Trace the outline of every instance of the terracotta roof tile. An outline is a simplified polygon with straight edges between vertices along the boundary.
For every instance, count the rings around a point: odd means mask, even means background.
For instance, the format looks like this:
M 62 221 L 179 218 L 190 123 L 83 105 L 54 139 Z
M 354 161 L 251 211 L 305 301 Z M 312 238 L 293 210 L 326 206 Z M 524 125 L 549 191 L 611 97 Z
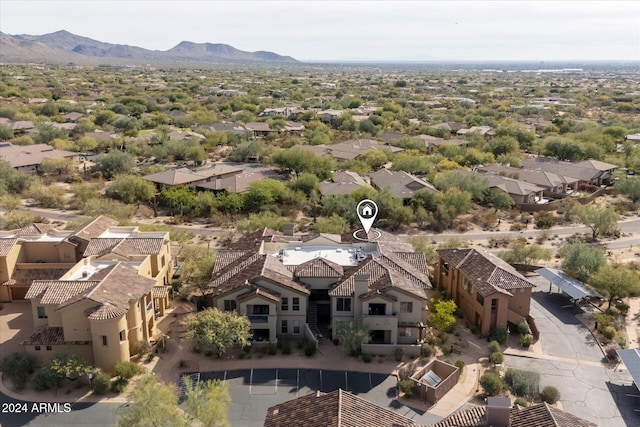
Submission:
M 61 304 L 78 295 L 96 286 L 99 283 L 95 281 L 35 281 L 32 285 L 26 295 L 26 299 L 36 298 L 41 296 L 40 304 Z
M 6 257 L 17 242 L 19 240 L 16 238 L 0 238 L 0 256 Z
M 57 280 L 70 270 L 67 268 L 63 268 L 27 269 L 18 268 L 13 272 L 11 279 L 11 283 L 30 284 L 36 280 Z
M 401 415 L 367 401 L 346 391 L 340 389 L 333 392 L 327 393 L 316 392 L 278 405 L 268 408 L 264 427 L 358 427 L 365 426 L 390 427 L 417 426 L 413 421 Z
M 152 293 L 152 297 L 155 298 L 164 298 L 168 296 L 169 294 L 169 289 L 172 287 L 168 286 L 155 286 L 151 289 Z
M 504 293 L 508 295 L 512 295 L 509 290 L 534 287 L 534 285 L 507 263 L 503 260 L 485 251 L 479 251 L 475 249 L 441 249 L 437 251 L 441 259 L 462 272 L 471 282 L 481 295 L 486 296 L 496 292 Z
M 81 225 L 69 238 L 70 240 L 77 239 L 88 241 L 99 236 L 110 228 L 118 225 L 118 221 L 105 216 L 101 215 Z
M 128 238 L 94 238 L 90 240 L 83 255 L 84 257 L 93 256 L 101 256 L 113 252 L 127 256 L 136 255 L 143 255 L 158 254 L 162 249 L 164 242 L 164 238 L 159 237 L 153 238 L 127 237 Z
M 40 235 L 45 234 L 50 230 L 54 229 L 54 225 L 39 223 L 33 223 L 16 230 L 16 235 L 20 236 L 29 235 Z
M 451 415 L 439 422 L 430 426 L 431 427 L 472 427 L 483 426 L 485 418 L 486 408 L 482 406 L 477 406 L 451 414 Z
M 317 277 L 321 278 L 336 277 L 340 277 L 343 275 L 344 271 L 343 267 L 338 264 L 324 258 L 317 258 L 308 261 L 295 267 L 294 273 L 296 277 L 312 278 Z
M 261 286 L 251 285 L 251 289 L 248 291 L 238 296 L 237 299 L 238 302 L 246 300 L 251 298 L 254 296 L 262 296 L 275 302 L 280 302 L 280 295 L 276 292 L 272 291 Z

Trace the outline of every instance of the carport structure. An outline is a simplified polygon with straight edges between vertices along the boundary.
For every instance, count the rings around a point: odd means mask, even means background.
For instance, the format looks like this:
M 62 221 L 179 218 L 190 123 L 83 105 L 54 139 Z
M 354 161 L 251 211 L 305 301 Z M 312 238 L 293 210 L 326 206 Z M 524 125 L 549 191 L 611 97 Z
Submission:
M 640 390 L 640 349 L 626 349 L 624 350 L 617 350 L 618 355 L 623 362 L 632 377 L 634 383 L 639 392 Z M 633 395 L 633 397 L 640 398 L 640 395 Z M 635 409 L 636 412 L 640 412 L 640 409 Z
M 568 275 L 561 270 L 552 268 L 541 268 L 534 271 L 539 274 L 539 275 L 550 281 L 551 284 L 555 285 L 564 293 L 568 295 L 575 301 L 581 300 L 586 297 L 593 297 L 602 298 L 602 296 L 597 292 L 586 287 L 583 282 L 577 280 Z

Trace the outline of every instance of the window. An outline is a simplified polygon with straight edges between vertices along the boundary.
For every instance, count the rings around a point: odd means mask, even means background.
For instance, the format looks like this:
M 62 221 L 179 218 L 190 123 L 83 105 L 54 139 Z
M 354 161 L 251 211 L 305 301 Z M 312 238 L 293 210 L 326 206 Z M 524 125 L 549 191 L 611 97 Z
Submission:
M 101 338 L 103 347 L 104 346 L 108 346 L 107 336 L 102 335 Z
M 126 340 L 126 332 L 125 330 L 121 330 L 119 333 L 119 337 L 120 341 L 122 341 Z
M 442 274 L 444 274 L 446 276 L 450 275 L 449 274 L 449 266 L 446 262 L 442 264 Z
M 236 309 L 236 301 L 234 300 L 224 300 L 224 311 L 235 311 Z
M 35 351 L 41 351 L 41 346 L 35 346 Z
M 472 295 L 472 286 L 471 281 L 465 278 L 463 281 L 463 284 L 466 291 L 469 295 Z
M 295 311 L 299 311 L 300 309 L 300 299 L 297 297 L 293 297 L 292 304 L 292 310 Z
M 288 332 L 288 321 L 286 320 L 282 320 L 281 323 L 281 330 L 282 334 L 287 334 Z
M 484 297 L 478 293 L 477 293 L 476 297 L 476 301 L 481 305 L 484 305 Z
M 294 320 L 293 323 L 293 333 L 296 334 L 300 334 L 300 323 L 298 320 Z
M 351 311 L 351 298 L 337 298 L 337 302 L 336 311 Z
M 403 329 L 399 329 L 399 336 L 402 337 L 411 337 L 411 328 L 405 328 Z
M 281 311 L 288 311 L 289 309 L 289 304 L 288 297 L 282 297 L 281 300 Z
M 37 308 L 37 314 L 38 318 L 43 319 L 45 319 L 49 316 L 47 316 L 45 307 L 39 306 Z
M 369 306 L 368 314 L 371 315 L 385 315 L 386 309 L 386 304 L 380 304 L 370 303 Z
M 497 307 L 498 301 L 497 299 L 492 299 L 491 302 L 491 312 L 494 313 L 497 311 Z
M 165 257 L 165 255 L 162 255 L 161 260 L 161 266 L 164 267 L 166 262 Z
M 52 351 L 52 346 L 48 345 L 46 347 L 47 352 L 48 351 Z
M 413 302 L 401 302 L 400 305 L 400 312 L 403 313 L 412 313 L 413 311 Z

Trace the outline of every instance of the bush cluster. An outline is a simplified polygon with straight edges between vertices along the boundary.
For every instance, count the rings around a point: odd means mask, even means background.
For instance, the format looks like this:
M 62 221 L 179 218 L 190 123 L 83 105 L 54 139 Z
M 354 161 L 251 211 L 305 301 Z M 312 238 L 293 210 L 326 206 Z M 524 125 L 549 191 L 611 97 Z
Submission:
M 538 372 L 523 370 L 508 368 L 504 376 L 505 381 L 509 386 L 511 390 L 516 396 L 523 397 L 532 397 L 537 395 L 539 391 L 540 375 Z
M 29 375 L 33 373 L 34 369 L 34 362 L 31 357 L 23 353 L 15 352 L 4 357 L 0 362 L 0 370 L 11 379 L 16 389 L 19 390 L 23 389 L 25 385 Z
M 499 375 L 493 372 L 486 372 L 480 379 L 480 384 L 487 395 L 492 396 L 498 395 L 502 391 L 504 386 L 502 380 Z

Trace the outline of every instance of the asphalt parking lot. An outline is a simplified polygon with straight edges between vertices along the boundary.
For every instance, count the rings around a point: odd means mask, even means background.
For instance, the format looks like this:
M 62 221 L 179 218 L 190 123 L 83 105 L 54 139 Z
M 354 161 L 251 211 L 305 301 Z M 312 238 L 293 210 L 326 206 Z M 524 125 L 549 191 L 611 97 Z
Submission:
M 386 374 L 308 369 L 247 369 L 242 370 L 201 373 L 201 380 L 218 379 L 227 382 L 232 400 L 229 410 L 229 420 L 234 427 L 255 427 L 263 425 L 267 410 L 271 406 L 291 400 L 318 391 L 329 392 L 342 388 L 378 405 L 393 410 L 422 424 L 438 422 L 441 418 L 428 413 L 419 412 L 400 404 L 396 399 L 396 377 Z
M 532 294 L 531 312 L 541 333 L 540 340 L 544 354 L 569 359 L 577 359 L 586 363 L 573 363 L 569 360 L 564 361 L 536 359 L 505 355 L 506 366 L 540 372 L 541 376 L 540 387 L 551 385 L 557 387 L 561 394 L 561 402 L 566 411 L 593 422 L 599 426 L 614 427 L 640 427 L 640 413 L 633 410 L 640 407 L 640 397 L 640 393 L 632 384 L 631 376 L 623 367 L 598 363 L 603 361 L 603 353 L 588 329 L 574 317 L 583 310 L 572 305 L 568 297 L 558 293 L 548 294 L 549 286 L 547 281 L 533 281 L 540 286 Z

